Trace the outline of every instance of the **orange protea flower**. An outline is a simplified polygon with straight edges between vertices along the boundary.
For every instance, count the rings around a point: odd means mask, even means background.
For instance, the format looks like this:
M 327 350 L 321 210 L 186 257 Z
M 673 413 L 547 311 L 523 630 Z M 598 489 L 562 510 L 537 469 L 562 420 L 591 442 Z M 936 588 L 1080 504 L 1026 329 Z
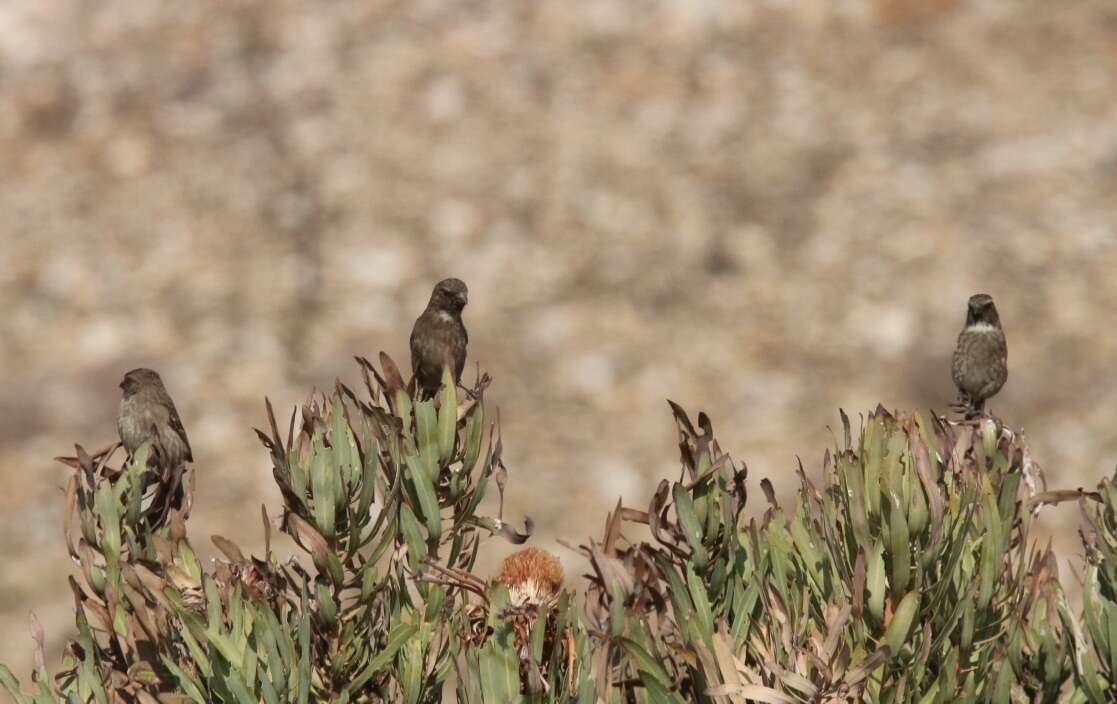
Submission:
M 562 634 L 558 632 L 552 608 L 559 598 L 563 585 L 564 573 L 558 558 L 549 552 L 535 548 L 526 548 L 506 557 L 503 561 L 496 582 L 505 585 L 509 592 L 510 604 L 499 612 L 498 616 L 512 626 L 520 662 L 520 674 L 524 694 L 536 694 L 548 691 L 547 663 L 551 662 L 554 649 L 566 645 Z M 546 619 L 543 642 L 543 657 L 537 662 L 531 654 L 531 633 L 535 623 L 541 617 Z
M 525 548 L 503 559 L 497 581 L 508 587 L 512 605 L 540 604 L 553 598 L 562 588 L 564 576 L 560 561 L 553 554 L 537 548 Z

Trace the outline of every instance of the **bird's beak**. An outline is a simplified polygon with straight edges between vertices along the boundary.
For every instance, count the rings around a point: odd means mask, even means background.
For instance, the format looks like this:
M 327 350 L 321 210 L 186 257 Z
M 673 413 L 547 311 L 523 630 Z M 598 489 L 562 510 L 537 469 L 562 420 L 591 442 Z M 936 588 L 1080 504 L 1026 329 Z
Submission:
M 125 385 L 125 382 L 122 380 L 118 385 L 119 388 L 124 389 Z
M 463 294 L 459 298 L 460 301 L 463 306 L 467 305 L 468 301 L 468 296 Z

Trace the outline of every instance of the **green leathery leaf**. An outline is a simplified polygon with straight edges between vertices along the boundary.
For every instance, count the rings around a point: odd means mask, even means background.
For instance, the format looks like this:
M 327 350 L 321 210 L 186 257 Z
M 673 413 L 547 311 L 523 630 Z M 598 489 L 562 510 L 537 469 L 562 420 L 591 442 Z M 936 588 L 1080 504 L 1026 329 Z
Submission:
M 797 552 L 802 559 L 816 589 L 821 593 L 825 586 L 825 581 L 819 569 L 822 562 L 820 555 L 804 525 L 802 516 L 797 514 L 791 520 L 788 527 Z
M 881 507 L 880 476 L 884 453 L 884 442 L 885 428 L 879 419 L 873 419 L 866 427 L 863 445 L 865 453 L 864 461 L 866 497 L 867 501 L 866 512 L 869 517 L 881 515 Z
M 444 463 L 452 456 L 457 435 L 457 419 L 458 407 L 456 389 L 456 385 L 451 375 L 449 366 L 444 366 L 438 414 L 438 455 L 440 462 Z
M 993 460 L 995 456 L 997 442 L 996 441 L 996 426 L 994 421 L 990 419 L 986 419 L 981 423 L 982 441 L 985 457 L 989 460 Z
M 1002 554 L 1002 546 L 1001 523 L 997 506 L 993 498 L 993 491 L 988 477 L 984 475 L 982 479 L 983 507 L 983 514 L 985 533 L 982 539 L 982 547 L 979 566 L 980 586 L 977 607 L 982 610 L 987 608 L 993 596 L 996 578 L 999 573 Z
M 918 612 L 920 603 L 920 595 L 917 589 L 904 596 L 895 610 L 892 619 L 887 628 L 881 642 L 889 646 L 893 658 L 898 656 L 911 630 Z
M 975 613 L 975 602 L 972 596 L 968 595 L 965 599 L 964 605 L 962 611 L 962 622 L 959 640 L 960 645 L 963 652 L 968 652 L 973 644 Z
M 447 497 L 450 505 L 455 505 L 461 497 L 463 490 L 465 480 L 462 472 L 455 469 L 451 469 L 450 474 L 449 484 Z
M 896 491 L 900 491 L 903 479 L 904 467 L 908 460 L 906 439 L 902 433 L 896 432 L 895 428 L 890 428 L 886 441 L 885 456 L 886 460 L 883 470 L 884 488 Z
M 538 664 L 543 658 L 544 641 L 546 636 L 550 615 L 545 604 L 540 610 L 539 614 L 531 628 L 530 638 L 531 656 Z
M 484 693 L 484 704 L 509 704 L 518 700 L 520 689 L 518 659 L 510 648 L 502 647 L 494 640 L 485 645 L 479 653 L 481 687 Z
M 221 605 L 222 603 L 218 594 L 216 585 L 213 578 L 207 575 L 204 581 L 204 588 L 206 599 L 207 630 L 216 632 L 220 630 L 223 624 L 224 618 Z
M 466 415 L 466 443 L 463 458 L 462 472 L 468 474 L 472 472 L 480 455 L 484 426 L 484 412 L 482 403 L 476 403 Z
M 404 389 L 400 389 L 396 393 L 395 397 L 397 413 L 399 418 L 402 422 L 402 435 L 406 438 L 412 437 L 412 422 L 413 406 L 411 398 Z
M 422 693 L 422 683 L 424 675 L 424 664 L 431 637 L 432 624 L 420 623 L 418 631 L 414 637 L 405 642 L 396 660 L 398 681 L 402 692 L 402 700 L 413 704 L 418 701 Z
M 257 643 L 263 647 L 266 661 L 266 668 L 260 668 L 258 675 L 263 688 L 267 682 L 278 700 L 279 691 L 286 695 L 287 685 L 285 676 L 287 667 L 280 652 L 277 641 L 278 637 L 272 623 L 265 614 L 261 613 L 259 619 L 261 626 L 257 631 Z M 271 697 L 265 692 L 265 697 L 272 701 Z
M 671 678 L 659 663 L 658 659 L 652 657 L 650 653 L 633 639 L 629 638 L 621 638 L 619 641 L 621 648 L 630 658 L 634 667 L 644 670 L 664 686 L 671 687 Z
M 845 484 L 842 488 L 844 497 L 849 506 L 849 515 L 855 538 L 858 544 L 867 544 L 872 541 L 868 519 L 868 510 L 865 503 L 867 492 L 880 492 L 879 487 L 866 487 L 861 467 L 845 453 L 839 455 L 836 461 L 839 477 L 845 479 Z
M 992 704 L 1010 704 L 1011 700 L 1011 689 L 1014 682 L 1013 671 L 1013 667 L 1005 665 L 1001 667 L 996 674 L 994 689 L 991 699 Z
M 419 402 L 415 406 L 415 411 L 417 435 L 417 449 L 427 471 L 428 476 L 433 479 L 437 471 L 439 454 L 438 445 L 438 422 L 433 400 Z
M 301 615 L 298 627 L 298 638 L 300 651 L 297 670 L 298 678 L 297 700 L 298 704 L 307 704 L 309 698 L 311 673 L 312 669 L 310 644 L 311 622 L 308 594 L 305 581 L 301 589 Z
M 888 517 L 891 567 L 891 587 L 894 600 L 898 600 L 907 590 L 911 575 L 911 560 L 910 537 L 907 523 L 899 497 L 894 490 L 889 493 L 890 509 Z
M 417 568 L 419 560 L 428 554 L 427 546 L 422 536 L 420 525 L 410 506 L 403 503 L 400 507 L 400 528 L 409 551 L 409 563 L 413 569 Z
M 669 584 L 668 595 L 671 600 L 675 617 L 679 622 L 691 618 L 694 608 L 684 580 L 673 565 L 663 556 L 655 554 L 656 561 L 660 568 L 666 576 Z
M 179 557 L 182 562 L 182 567 L 194 581 L 201 584 L 202 578 L 202 571 L 194 552 L 187 542 L 184 541 L 179 544 Z
M 914 478 L 911 485 L 908 518 L 908 525 L 910 534 L 917 538 L 923 534 L 929 522 L 929 515 L 927 502 L 921 482 Z
M 1018 490 L 1021 479 L 1021 474 L 1017 472 L 1007 474 L 1003 477 L 998 500 L 998 513 L 1000 517 L 1004 517 L 1010 519 L 1016 515 L 1016 507 Z M 1003 539 L 1007 539 L 1008 532 L 1006 529 Z
M 299 463 L 298 450 L 292 449 L 287 458 L 287 464 L 293 492 L 299 500 L 301 504 L 305 505 L 305 501 L 307 494 L 307 482 L 306 473 Z
M 239 704 L 258 704 L 258 699 L 252 696 L 235 669 L 224 677 L 224 681 L 229 690 L 233 693 L 236 699 Z
M 673 487 L 673 495 L 676 513 L 685 537 L 693 552 L 692 560 L 700 569 L 706 566 L 707 560 L 706 552 L 703 542 L 703 537 L 701 525 L 695 512 L 693 503 L 689 494 L 681 483 L 676 482 Z
M 709 510 L 710 483 L 707 481 L 693 483 L 690 489 L 691 496 L 695 514 L 698 520 L 699 524 L 706 527 Z M 708 453 L 704 452 L 699 456 L 696 471 L 696 476 L 700 476 L 711 465 Z
M 279 695 L 271 681 L 263 676 L 262 671 L 259 679 L 262 698 L 265 704 L 280 704 Z
M 206 652 L 198 641 L 205 638 L 205 629 L 200 626 L 197 619 L 191 619 L 183 618 L 188 627 L 179 632 L 186 645 L 195 666 L 206 679 L 213 677 L 213 666 Z M 197 630 L 197 635 L 194 634 L 193 630 Z
M 362 603 L 367 603 L 370 599 L 374 592 L 378 583 L 378 571 L 374 560 L 370 560 L 362 566 L 361 573 L 361 588 L 359 600 Z
M 102 532 L 101 539 L 101 548 L 109 564 L 109 571 L 112 575 L 114 565 L 118 563 L 120 557 L 121 543 L 120 518 L 120 507 L 110 485 L 104 482 L 97 489 L 95 499 L 96 512 L 100 515 Z
M 360 517 L 367 517 L 375 499 L 376 475 L 378 451 L 378 444 L 376 440 L 371 438 L 365 449 L 366 457 L 361 472 L 361 482 L 356 515 Z
M 311 447 L 310 470 L 311 487 L 313 495 L 314 517 L 314 524 L 323 537 L 332 542 L 336 534 L 336 512 L 338 484 L 336 478 L 337 468 L 332 463 L 332 454 L 326 451 L 323 434 L 315 434 Z
M 1113 676 L 1117 677 L 1117 606 L 1112 602 L 1108 601 L 1104 604 L 1103 611 L 1103 617 L 1107 625 L 1107 636 L 1106 640 L 1109 659 L 1109 671 Z
M 285 671 L 291 671 L 296 667 L 297 659 L 293 635 L 285 625 L 281 626 L 277 616 L 270 608 L 260 608 L 261 617 L 260 621 L 273 637 L 280 657 L 282 666 Z
M 341 587 L 344 583 L 345 577 L 344 569 L 338 556 L 333 552 L 326 553 L 326 566 L 328 575 L 335 586 Z
M 185 672 L 172 660 L 165 655 L 161 657 L 161 661 L 175 677 L 179 685 L 192 700 L 198 704 L 205 704 L 209 700 L 203 695 L 202 688 L 203 685 Z
M 657 679 L 656 676 L 640 668 L 637 673 L 645 687 L 648 691 L 649 697 L 647 701 L 657 704 L 685 704 L 683 700 L 678 693 L 669 691 L 666 684 Z
M 491 463 L 492 451 L 491 448 L 486 452 L 485 468 L 479 476 L 475 485 L 469 495 L 469 499 L 466 504 L 465 509 L 458 514 L 455 519 L 455 525 L 463 523 L 468 519 L 473 518 L 482 499 L 484 498 L 489 479 L 493 471 L 493 467 Z
M 610 615 L 609 623 L 610 627 L 610 636 L 615 639 L 624 633 L 626 625 L 624 599 L 624 591 L 622 586 L 619 581 L 611 584 Z
M 334 600 L 327 585 L 319 581 L 316 585 L 316 599 L 319 607 L 319 611 L 328 627 L 336 623 L 338 609 L 337 604 Z
M 446 596 L 446 588 L 440 585 L 431 585 L 431 586 L 425 597 L 426 601 L 425 607 L 425 614 L 427 622 L 435 622 L 442 607 Z
M 886 585 L 884 553 L 882 543 L 874 541 L 871 548 L 867 552 L 866 583 L 865 587 L 868 610 L 877 623 L 883 622 Z
M 704 585 L 695 572 L 693 565 L 688 564 L 686 577 L 688 589 L 694 608 L 695 617 L 704 641 L 712 646 L 712 638 L 714 630 L 714 624 L 712 608 Z
M 354 680 L 350 687 L 351 691 L 359 691 L 377 673 L 390 666 L 396 654 L 418 631 L 418 627 L 411 624 L 399 624 L 391 632 L 384 647 L 378 651 L 368 664 Z
M 1096 564 L 1088 564 L 1086 570 L 1086 577 L 1082 581 L 1082 614 L 1086 620 L 1086 627 L 1090 634 L 1090 638 L 1094 641 L 1095 647 L 1107 650 L 1114 649 L 1108 638 L 1109 634 L 1108 629 L 1102 629 L 1100 615 L 1104 603 L 1098 601 L 1098 569 Z
M 441 534 L 441 517 L 434 485 L 431 478 L 427 473 L 418 458 L 412 455 L 407 457 L 407 464 L 409 477 L 415 490 L 427 529 L 429 545 L 433 547 L 437 544 Z
M 341 486 L 345 487 L 345 491 L 337 492 L 340 506 L 340 500 L 355 483 L 356 461 L 357 454 L 352 432 L 346 419 L 343 401 L 341 395 L 334 395 L 331 410 L 331 417 L 332 425 L 330 438 L 334 461 L 340 472 Z

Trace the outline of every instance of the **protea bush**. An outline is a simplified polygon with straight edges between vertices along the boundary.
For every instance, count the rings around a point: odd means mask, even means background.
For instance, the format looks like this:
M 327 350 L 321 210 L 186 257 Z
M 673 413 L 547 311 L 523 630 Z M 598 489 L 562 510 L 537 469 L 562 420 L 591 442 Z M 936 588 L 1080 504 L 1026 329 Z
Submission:
M 479 513 L 483 497 L 508 482 L 499 429 L 485 410 L 486 375 L 467 390 L 445 381 L 434 399 L 410 392 L 392 360 L 381 354 L 379 367 L 359 359 L 363 384 L 359 393 L 343 385 L 310 398 L 281 429 L 269 402 L 261 437 L 284 505 L 260 512 L 265 554 L 249 557 L 227 538 L 211 537 L 225 558 L 203 568 L 186 534 L 195 476 L 188 474 L 180 496 L 168 501 L 144 449 L 117 467 L 115 447 L 61 459 L 75 470 L 66 491 L 65 522 L 77 632 L 56 675 L 48 674 L 40 632 L 33 633 L 36 665 L 29 693 L 3 668 L 0 682 L 17 702 L 441 702 L 719 702 L 1117 702 L 1117 487 L 1107 478 L 1096 492 L 1048 491 L 1023 437 L 993 419 L 954 422 L 932 415 L 871 412 L 855 428 L 842 413 L 841 440 L 813 471 L 796 468 L 801 484 L 793 502 L 781 507 L 768 481 L 751 482 L 746 467 L 723 452 L 704 413 L 694 422 L 672 402 L 679 437 L 681 474 L 662 481 L 644 506 L 618 506 L 605 518 L 604 530 L 574 548 L 585 560 L 584 576 L 573 582 L 550 552 L 509 547 L 529 539 L 502 518 Z M 1061 589 L 1056 558 L 1032 533 L 1034 518 L 1046 503 L 1081 501 L 1086 568 L 1082 612 L 1073 613 Z M 299 553 L 281 561 L 270 549 L 273 529 L 289 534 Z M 480 551 L 509 553 L 496 575 L 476 574 Z
M 1117 689 L 1117 489 L 1115 476 L 1101 480 L 1098 490 L 1097 503 L 1086 507 L 1086 527 L 1082 533 L 1087 555 L 1087 564 L 1083 590 L 1083 614 L 1090 650 L 1079 659 L 1077 682 L 1091 703 L 1111 702 Z

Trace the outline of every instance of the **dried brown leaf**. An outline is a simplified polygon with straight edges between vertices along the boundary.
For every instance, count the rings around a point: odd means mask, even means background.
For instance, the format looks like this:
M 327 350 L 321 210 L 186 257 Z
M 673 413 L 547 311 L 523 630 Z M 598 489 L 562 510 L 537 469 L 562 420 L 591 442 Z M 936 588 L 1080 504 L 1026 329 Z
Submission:
M 767 500 L 773 510 L 779 510 L 779 506 L 773 486 L 768 478 L 763 478 L 761 481 L 761 488 L 764 493 Z
M 861 619 L 864 605 L 864 591 L 866 580 L 867 558 L 865 546 L 860 546 L 854 566 L 852 585 L 852 613 L 857 619 Z
M 1065 502 L 1070 501 L 1090 500 L 1096 502 L 1102 502 L 1102 497 L 1100 493 L 1096 491 L 1089 491 L 1082 488 L 1068 490 L 1054 490 L 1038 493 L 1032 496 L 1028 503 L 1029 509 L 1035 509 L 1045 505 L 1054 505 Z
M 261 504 L 261 514 L 264 532 L 265 550 L 265 561 L 271 563 L 271 535 L 272 527 L 270 522 L 265 504 Z
M 852 686 L 856 685 L 866 678 L 871 672 L 884 663 L 889 657 L 891 653 L 890 647 L 886 645 L 881 647 L 849 670 L 842 681 L 848 686 Z
M 292 535 L 302 547 L 312 553 L 316 565 L 325 564 L 330 550 L 328 542 L 312 525 L 295 513 L 289 512 L 285 515 L 289 525 L 293 527 L 295 531 Z
M 237 563 L 241 563 L 246 562 L 246 558 L 237 545 L 230 540 L 222 536 L 216 534 L 211 536 L 211 540 L 216 547 L 230 560 Z
M 405 389 L 406 385 L 398 367 L 389 355 L 382 350 L 379 354 L 380 363 L 383 370 L 387 392 L 389 397 L 393 397 L 397 391 Z

